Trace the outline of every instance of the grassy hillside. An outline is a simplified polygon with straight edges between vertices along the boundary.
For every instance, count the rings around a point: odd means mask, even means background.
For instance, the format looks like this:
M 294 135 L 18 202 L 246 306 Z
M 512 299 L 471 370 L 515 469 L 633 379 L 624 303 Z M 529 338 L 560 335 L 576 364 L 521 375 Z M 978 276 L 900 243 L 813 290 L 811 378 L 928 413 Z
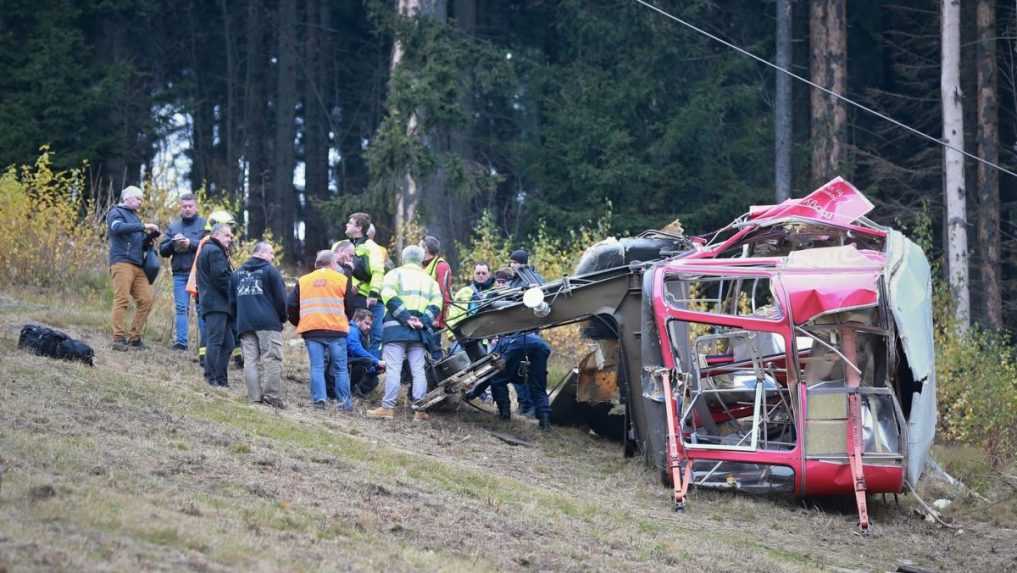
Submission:
M 765 499 L 697 491 L 686 514 L 671 513 L 668 494 L 638 462 L 623 459 L 618 445 L 570 428 L 543 434 L 521 420 L 506 426 L 473 409 L 441 414 L 428 423 L 413 424 L 405 412 L 394 422 L 307 409 L 306 364 L 302 346 L 286 346 L 285 378 L 290 408 L 281 412 L 245 403 L 238 372 L 231 371 L 232 389 L 214 390 L 204 384 L 195 362 L 159 348 L 125 354 L 109 351 L 105 308 L 14 294 L 0 299 L 0 571 L 103 570 L 289 571 L 360 570 L 416 571 L 555 570 L 799 571 L 892 570 L 905 561 L 930 570 L 998 570 L 1017 567 L 1014 525 L 965 517 L 962 530 L 948 530 L 923 522 L 908 506 L 872 500 L 875 533 L 865 538 L 855 535 L 853 504 L 825 508 L 788 499 Z M 39 358 L 16 349 L 17 330 L 30 320 L 56 326 L 91 343 L 97 350 L 96 368 Z M 513 447 L 497 439 L 491 432 L 509 433 L 532 443 L 532 447 Z

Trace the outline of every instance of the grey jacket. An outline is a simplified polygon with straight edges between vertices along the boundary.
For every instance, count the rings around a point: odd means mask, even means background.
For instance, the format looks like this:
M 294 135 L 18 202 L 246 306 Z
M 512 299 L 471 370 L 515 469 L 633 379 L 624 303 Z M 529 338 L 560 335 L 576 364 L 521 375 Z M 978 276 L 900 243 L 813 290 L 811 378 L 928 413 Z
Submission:
M 109 252 L 109 264 L 128 263 L 141 267 L 143 263 L 143 251 L 146 241 L 150 240 L 145 231 L 145 227 L 135 211 L 121 205 L 117 205 L 110 210 L 106 218 L 110 243 Z
M 206 220 L 198 215 L 188 221 L 181 218 L 176 219 L 168 226 L 159 246 L 159 254 L 164 257 L 171 257 L 171 266 L 173 275 L 188 275 L 193 264 L 198 244 L 205 234 Z M 176 251 L 173 238 L 179 233 L 191 241 L 186 251 Z

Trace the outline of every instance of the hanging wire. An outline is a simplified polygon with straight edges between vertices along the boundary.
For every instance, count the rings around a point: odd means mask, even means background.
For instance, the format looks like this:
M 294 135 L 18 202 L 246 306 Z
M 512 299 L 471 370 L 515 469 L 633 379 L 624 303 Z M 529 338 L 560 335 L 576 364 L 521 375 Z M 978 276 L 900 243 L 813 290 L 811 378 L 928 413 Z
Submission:
M 756 55 L 718 36 L 700 28 L 643 0 L 634 1 L 694 31 L 726 46 L 754 60 L 823 92 L 839 100 L 906 130 L 914 134 L 1009 175 L 1017 178 L 1017 173 L 969 152 L 945 142 L 858 102 L 815 83 L 806 78 Z

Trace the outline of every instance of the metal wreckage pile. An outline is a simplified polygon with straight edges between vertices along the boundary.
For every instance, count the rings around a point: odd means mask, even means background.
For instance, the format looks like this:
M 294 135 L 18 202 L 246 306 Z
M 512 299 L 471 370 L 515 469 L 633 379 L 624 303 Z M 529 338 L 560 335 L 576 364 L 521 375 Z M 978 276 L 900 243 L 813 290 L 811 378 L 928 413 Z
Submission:
M 641 455 L 673 490 L 675 510 L 684 509 L 689 486 L 796 495 L 855 495 L 861 529 L 869 529 L 865 494 L 901 492 L 921 477 L 935 433 L 936 409 L 930 266 L 921 249 L 902 234 L 865 218 L 874 206 L 849 183 L 838 177 L 804 198 L 754 209 L 715 233 L 695 238 L 651 230 L 633 238 L 604 240 L 588 249 L 572 275 L 536 288 L 508 290 L 478 304 L 453 330 L 463 350 L 438 365 L 438 386 L 413 406 L 420 410 L 460 399 L 463 393 L 504 368 L 498 357 L 482 351 L 482 339 L 584 321 L 583 335 L 598 344 L 552 395 L 552 421 L 557 424 L 583 424 L 623 440 L 625 456 Z

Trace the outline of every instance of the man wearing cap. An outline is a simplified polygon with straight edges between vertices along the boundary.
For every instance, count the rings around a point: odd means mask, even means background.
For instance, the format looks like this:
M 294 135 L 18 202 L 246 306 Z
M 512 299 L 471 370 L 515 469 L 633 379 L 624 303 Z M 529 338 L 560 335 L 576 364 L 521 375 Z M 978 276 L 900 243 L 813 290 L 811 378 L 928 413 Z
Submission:
M 527 251 L 522 249 L 517 249 L 511 253 L 509 263 L 511 268 L 515 275 L 509 286 L 512 288 L 528 288 L 535 285 L 541 285 L 545 282 L 542 276 L 528 264 L 528 259 L 529 255 Z
M 159 254 L 164 257 L 171 257 L 171 266 L 173 278 L 173 294 L 175 306 L 175 338 L 173 350 L 187 350 L 188 342 L 190 295 L 185 288 L 195 259 L 198 245 L 205 234 L 206 220 L 198 214 L 196 200 L 193 194 L 187 193 L 179 196 L 178 203 L 180 216 L 169 225 L 159 246 Z M 199 321 L 199 330 L 203 330 L 203 321 Z
M 143 269 L 143 251 L 160 233 L 158 226 L 151 223 L 143 223 L 137 213 L 143 199 L 143 191 L 135 186 L 128 186 L 121 192 L 121 203 L 111 209 L 107 215 L 106 220 L 110 242 L 109 251 L 109 261 L 113 294 L 112 320 L 113 338 L 113 350 L 144 349 L 141 335 L 153 303 L 153 291 Z M 136 310 L 129 332 L 124 328 L 131 299 L 135 302 Z

